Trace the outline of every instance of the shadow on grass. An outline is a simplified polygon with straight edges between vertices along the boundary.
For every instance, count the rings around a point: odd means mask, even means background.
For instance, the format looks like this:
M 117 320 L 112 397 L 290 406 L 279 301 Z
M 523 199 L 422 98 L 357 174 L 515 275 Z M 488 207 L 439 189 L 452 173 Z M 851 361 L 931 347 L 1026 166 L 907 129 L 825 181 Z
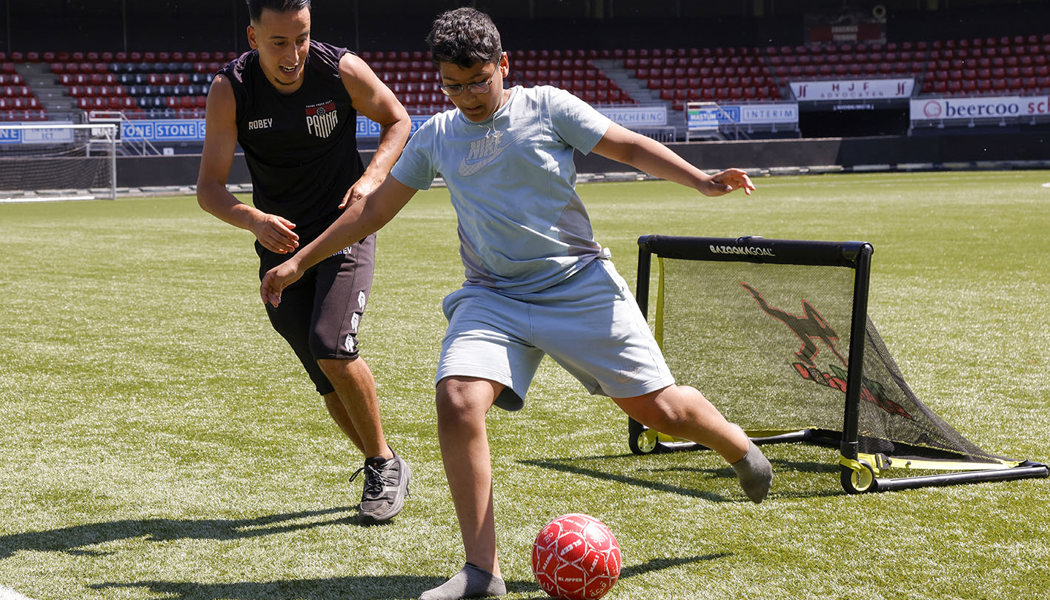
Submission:
M 108 554 L 87 547 L 118 540 L 140 538 L 158 542 L 185 539 L 231 540 L 255 537 L 345 523 L 354 524 L 358 522 L 357 511 L 351 507 L 339 507 L 328 509 L 277 514 L 245 519 L 155 519 L 121 520 L 65 527 L 46 531 L 34 531 L 0 536 L 0 559 L 7 558 L 19 551 L 51 551 L 77 555 L 95 556 Z
M 586 461 L 593 460 L 617 458 L 629 458 L 628 454 L 620 457 L 608 456 L 557 458 L 518 461 L 522 464 L 563 472 L 571 473 L 648 489 L 690 497 L 694 497 L 716 502 L 728 502 L 732 500 L 711 491 L 682 487 L 664 482 L 651 480 L 631 475 L 593 468 L 584 464 Z M 695 469 L 705 473 L 710 477 L 718 477 L 729 476 L 721 472 L 727 469 Z M 650 474 L 658 471 L 649 471 Z M 732 474 L 732 469 L 727 470 Z
M 699 498 L 714 502 L 747 502 L 743 495 L 727 497 L 713 491 L 694 488 L 690 488 L 628 474 L 618 473 L 585 465 L 589 461 L 638 458 L 632 454 L 528 460 L 517 461 L 521 464 L 580 475 L 688 497 Z M 837 476 L 840 467 L 836 464 L 807 461 L 791 461 L 772 459 L 774 475 L 778 472 L 833 474 Z M 725 479 L 735 481 L 736 475 L 733 469 L 728 466 L 717 468 L 700 468 L 676 466 L 671 467 L 644 469 L 647 474 L 694 472 L 707 479 Z M 777 481 L 775 477 L 770 498 L 778 497 L 817 497 L 838 496 L 843 494 L 841 488 L 833 487 L 823 490 L 800 493 L 777 493 L 776 487 Z M 837 477 L 828 481 L 837 483 Z M 692 452 L 697 450 L 687 449 Z
M 139 588 L 149 590 L 150 596 L 157 596 L 172 600 L 285 600 L 291 598 L 299 600 L 369 600 L 415 598 L 423 591 L 440 585 L 445 579 L 432 577 L 401 575 L 385 576 L 360 576 L 314 579 L 264 581 L 256 582 L 208 583 L 157 581 L 146 581 L 134 583 L 112 583 L 92 584 L 88 588 L 100 590 L 130 589 Z
M 292 597 L 301 600 L 396 600 L 418 597 L 422 592 L 444 583 L 445 578 L 405 575 L 386 576 L 360 576 L 319 579 L 287 580 L 209 584 L 189 582 L 148 581 L 135 583 L 106 583 L 89 585 L 90 589 L 105 590 L 137 588 L 147 589 L 152 594 L 175 600 L 284 600 Z M 620 580 L 652 572 L 684 565 L 723 558 L 730 555 L 724 553 L 691 557 L 655 559 L 643 564 L 625 567 L 621 572 Z M 529 600 L 549 598 L 535 581 L 516 580 L 507 582 L 508 594 L 530 594 Z

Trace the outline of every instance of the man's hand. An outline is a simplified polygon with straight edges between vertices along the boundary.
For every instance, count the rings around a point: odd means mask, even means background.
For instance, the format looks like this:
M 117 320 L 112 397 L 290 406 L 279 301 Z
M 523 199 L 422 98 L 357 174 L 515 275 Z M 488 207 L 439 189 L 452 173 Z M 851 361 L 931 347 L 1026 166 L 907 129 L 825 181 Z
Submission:
M 285 254 L 295 251 L 299 245 L 299 236 L 293 231 L 295 224 L 280 216 L 264 213 L 260 218 L 253 222 L 250 229 L 262 246 L 267 249 L 278 254 Z
M 718 173 L 711 177 L 706 188 L 702 192 L 709 196 L 719 196 L 733 191 L 737 189 L 743 189 L 746 195 L 750 195 L 756 188 L 748 176 L 746 172 L 740 169 L 731 168 Z
M 295 256 L 271 269 L 265 274 L 260 287 L 260 294 L 264 304 L 268 303 L 275 307 L 279 306 L 283 289 L 298 280 L 302 275 L 299 269 L 299 262 Z

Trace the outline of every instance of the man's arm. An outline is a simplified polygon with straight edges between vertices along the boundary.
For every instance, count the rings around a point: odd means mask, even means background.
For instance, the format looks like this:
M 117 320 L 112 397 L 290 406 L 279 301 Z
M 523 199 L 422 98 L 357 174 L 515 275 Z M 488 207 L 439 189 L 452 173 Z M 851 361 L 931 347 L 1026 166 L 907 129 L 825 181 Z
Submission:
M 362 199 L 379 186 L 386 177 L 402 151 L 411 131 L 411 120 L 406 110 L 393 93 L 361 58 L 354 54 L 346 53 L 340 61 L 340 75 L 355 108 L 360 114 L 379 124 L 381 128 L 377 151 L 359 180 L 347 192 L 339 208 L 344 208 Z
M 206 133 L 197 185 L 197 200 L 202 208 L 220 219 L 235 226 L 251 231 L 262 245 L 273 252 L 284 254 L 295 250 L 298 245 L 298 236 L 292 231 L 296 225 L 286 219 L 260 211 L 254 207 L 241 202 L 228 191 L 226 184 L 233 161 L 237 143 L 236 116 L 236 106 L 231 83 L 220 74 L 214 80 L 209 90 L 206 107 Z
M 592 151 L 599 155 L 635 167 L 648 174 L 695 189 L 707 196 L 718 196 L 742 188 L 748 196 L 755 187 L 745 172 L 738 169 L 729 169 L 713 175 L 708 175 L 689 163 L 669 148 L 654 140 L 613 123 Z
M 308 268 L 359 240 L 379 230 L 401 210 L 415 194 L 416 190 L 401 183 L 393 177 L 387 177 L 375 191 L 360 201 L 351 205 L 317 238 L 294 254 L 286 261 L 266 273 L 261 284 L 260 293 L 264 303 L 279 305 L 283 289 L 301 277 Z

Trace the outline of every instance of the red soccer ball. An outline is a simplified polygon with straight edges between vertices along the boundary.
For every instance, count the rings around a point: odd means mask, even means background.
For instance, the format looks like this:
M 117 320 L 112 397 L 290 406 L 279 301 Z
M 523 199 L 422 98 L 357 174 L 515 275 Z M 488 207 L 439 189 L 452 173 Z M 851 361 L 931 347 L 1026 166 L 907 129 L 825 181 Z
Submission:
M 552 597 L 567 600 L 594 600 L 600 598 L 612 588 L 618 579 L 621 567 L 621 554 L 617 540 L 606 525 L 596 518 L 583 514 L 574 513 L 560 516 L 548 523 L 539 533 L 534 543 L 532 555 L 532 567 L 534 575 L 543 590 Z

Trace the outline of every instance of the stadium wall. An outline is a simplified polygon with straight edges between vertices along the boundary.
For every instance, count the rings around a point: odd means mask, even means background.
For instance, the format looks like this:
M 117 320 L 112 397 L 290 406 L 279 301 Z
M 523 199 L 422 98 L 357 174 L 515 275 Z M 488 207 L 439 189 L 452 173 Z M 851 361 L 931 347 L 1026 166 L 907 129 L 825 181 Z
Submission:
M 1010 132 L 999 133 L 916 136 L 891 136 L 859 138 L 789 139 L 679 143 L 668 145 L 690 162 L 708 170 L 738 167 L 756 170 L 834 168 L 845 170 L 898 170 L 973 168 L 988 165 L 1010 168 L 1036 164 L 1045 168 L 1050 161 L 1050 131 Z M 186 187 L 195 186 L 201 156 L 188 154 L 171 156 L 119 157 L 117 166 L 118 188 Z M 577 154 L 576 161 L 580 174 L 594 174 L 631 171 L 629 167 L 593 154 L 585 156 Z M 227 183 L 241 185 L 250 183 L 250 177 L 242 155 L 237 155 Z M 364 161 L 370 161 L 373 151 L 362 151 Z

